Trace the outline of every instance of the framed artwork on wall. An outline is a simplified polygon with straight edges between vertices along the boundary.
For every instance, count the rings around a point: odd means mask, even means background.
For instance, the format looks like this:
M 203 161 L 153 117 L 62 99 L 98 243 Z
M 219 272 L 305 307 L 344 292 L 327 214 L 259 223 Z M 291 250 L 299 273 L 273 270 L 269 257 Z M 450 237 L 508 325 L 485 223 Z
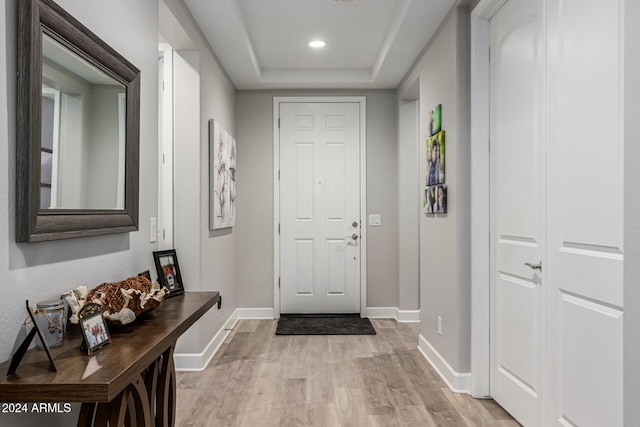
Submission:
M 438 105 L 428 112 L 428 136 L 432 136 L 441 131 L 442 129 L 442 105 L 438 103 Z
M 447 208 L 447 185 L 445 184 L 439 185 L 426 187 L 423 208 L 424 214 L 444 214 L 448 213 Z
M 426 187 L 425 191 L 424 206 L 424 213 L 427 214 L 433 214 L 435 213 L 434 209 L 435 197 L 435 186 L 428 186 L 430 187 Z
M 434 188 L 434 203 L 433 207 L 434 213 L 439 214 L 448 214 L 447 207 L 447 184 L 442 184 L 444 185 L 439 185 Z
M 209 119 L 209 228 L 213 230 L 231 227 L 235 224 L 236 176 L 236 141 L 227 131 L 223 129 L 217 121 Z
M 427 166 L 426 181 L 427 186 L 442 184 L 445 182 L 445 131 L 441 131 L 436 134 L 428 138 L 426 142 L 426 162 Z

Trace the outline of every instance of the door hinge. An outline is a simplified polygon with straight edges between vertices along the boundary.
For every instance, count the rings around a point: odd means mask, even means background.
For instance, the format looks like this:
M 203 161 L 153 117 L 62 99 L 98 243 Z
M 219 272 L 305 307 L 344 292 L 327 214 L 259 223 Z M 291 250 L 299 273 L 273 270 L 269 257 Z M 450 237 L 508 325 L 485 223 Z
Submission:
M 279 276 L 278 281 L 278 286 L 280 289 L 281 285 L 281 279 Z
M 278 129 L 280 129 L 280 118 L 278 118 Z
M 280 170 L 278 170 L 278 180 L 280 180 Z
M 165 153 L 163 153 L 162 156 L 162 162 L 163 164 L 167 163 L 165 161 Z
M 278 234 L 280 234 L 280 224 L 278 224 Z
M 165 231 L 165 230 L 164 228 L 162 232 L 163 240 L 166 240 Z

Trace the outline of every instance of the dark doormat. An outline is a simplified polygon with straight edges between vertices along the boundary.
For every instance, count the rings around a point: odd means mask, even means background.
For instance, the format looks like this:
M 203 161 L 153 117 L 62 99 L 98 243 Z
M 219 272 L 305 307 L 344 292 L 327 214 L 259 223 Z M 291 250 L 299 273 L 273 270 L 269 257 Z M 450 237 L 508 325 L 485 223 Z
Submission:
M 346 317 L 326 317 L 328 316 L 312 317 L 307 315 L 303 317 L 283 317 L 279 319 L 276 331 L 276 335 L 375 335 L 376 331 L 368 318 L 363 318 L 350 316 Z

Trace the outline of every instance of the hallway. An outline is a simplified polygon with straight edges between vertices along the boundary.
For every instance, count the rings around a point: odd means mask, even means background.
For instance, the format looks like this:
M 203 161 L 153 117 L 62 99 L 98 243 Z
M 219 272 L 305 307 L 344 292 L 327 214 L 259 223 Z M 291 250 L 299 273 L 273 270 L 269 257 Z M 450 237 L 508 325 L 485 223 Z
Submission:
M 417 349 L 419 323 L 401 323 L 386 319 L 373 319 L 377 335 L 371 336 L 275 336 L 276 320 L 240 320 L 204 372 L 179 372 L 177 376 L 177 408 L 176 425 L 181 427 L 246 426 L 254 427 L 315 426 L 322 427 L 355 426 L 439 426 L 520 426 L 493 400 L 477 400 L 467 395 L 457 394 L 450 390 Z

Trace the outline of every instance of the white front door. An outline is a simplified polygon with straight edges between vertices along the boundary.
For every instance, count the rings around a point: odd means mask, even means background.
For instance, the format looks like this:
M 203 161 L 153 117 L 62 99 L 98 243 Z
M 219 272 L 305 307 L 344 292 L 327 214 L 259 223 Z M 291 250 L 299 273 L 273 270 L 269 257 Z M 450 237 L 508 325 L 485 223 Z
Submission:
M 356 102 L 315 102 L 311 103 L 293 102 L 280 102 L 279 107 L 280 129 L 279 135 L 280 163 L 280 313 L 360 313 L 360 259 L 361 255 L 360 226 L 360 104 Z
M 491 20 L 490 80 L 491 90 L 490 131 L 491 203 L 491 396 L 525 426 L 542 426 L 543 413 L 544 344 L 543 297 L 544 272 L 540 265 L 543 259 L 545 225 L 544 205 L 545 201 L 544 50 L 541 0 L 509 0 Z

